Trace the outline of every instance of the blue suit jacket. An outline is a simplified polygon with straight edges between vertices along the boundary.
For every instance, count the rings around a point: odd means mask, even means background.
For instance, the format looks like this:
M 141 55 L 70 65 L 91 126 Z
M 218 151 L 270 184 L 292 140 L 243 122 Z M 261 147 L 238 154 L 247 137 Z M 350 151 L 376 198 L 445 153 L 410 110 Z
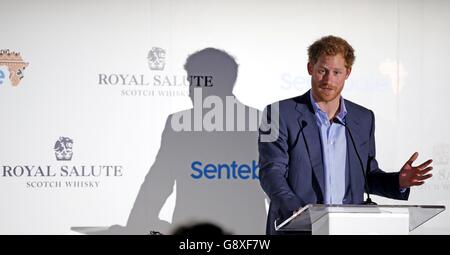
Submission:
M 278 102 L 279 110 L 279 120 L 272 120 L 270 112 L 276 109 L 271 106 L 266 107 L 265 111 L 267 122 L 263 121 L 260 131 L 259 150 L 260 182 L 262 187 L 271 200 L 266 230 L 268 234 L 281 234 L 274 231 L 274 221 L 278 218 L 278 222 L 291 216 L 292 212 L 308 204 L 322 204 L 324 200 L 324 171 L 320 132 L 316 122 L 308 91 L 304 95 Z M 409 189 L 402 193 L 399 187 L 399 173 L 387 173 L 378 168 L 378 164 L 375 158 L 374 115 L 372 111 L 346 100 L 344 101 L 347 109 L 346 123 L 352 134 L 358 151 L 362 159 L 367 174 L 369 190 L 370 193 L 396 199 L 408 200 Z M 364 178 L 358 158 L 348 132 L 346 130 L 347 144 L 346 191 L 343 204 L 361 204 L 364 199 Z M 278 138 L 272 142 L 261 142 L 261 135 L 269 134 L 267 123 L 278 124 L 279 128 Z

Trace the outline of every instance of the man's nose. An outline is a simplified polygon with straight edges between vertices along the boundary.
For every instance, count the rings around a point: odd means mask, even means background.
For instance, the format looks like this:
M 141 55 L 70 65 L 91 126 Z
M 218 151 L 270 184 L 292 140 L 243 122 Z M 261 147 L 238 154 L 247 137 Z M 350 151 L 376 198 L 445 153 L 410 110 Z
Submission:
M 322 78 L 322 81 L 325 83 L 330 83 L 332 78 L 330 72 L 326 72 Z

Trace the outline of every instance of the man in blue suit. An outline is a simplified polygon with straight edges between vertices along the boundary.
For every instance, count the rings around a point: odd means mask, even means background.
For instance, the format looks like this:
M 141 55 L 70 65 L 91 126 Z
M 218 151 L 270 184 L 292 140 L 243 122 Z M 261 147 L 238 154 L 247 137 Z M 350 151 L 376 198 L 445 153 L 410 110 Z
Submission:
M 308 72 L 311 76 L 311 90 L 300 96 L 275 103 L 265 108 L 265 118 L 260 128 L 259 150 L 260 184 L 271 200 L 267 223 L 266 234 L 282 234 L 274 230 L 274 222 L 288 218 L 297 210 L 308 204 L 363 204 L 365 190 L 370 193 L 395 199 L 407 200 L 410 192 L 409 187 L 423 184 L 425 180 L 431 177 L 431 159 L 417 166 L 411 166 L 418 156 L 416 151 L 397 173 L 388 173 L 381 170 L 375 157 L 375 142 L 374 135 L 375 123 L 373 111 L 344 99 L 341 95 L 345 80 L 349 77 L 355 57 L 353 48 L 344 39 L 333 36 L 326 36 L 313 43 L 308 49 Z M 277 134 L 271 139 L 262 139 L 271 134 Z M 273 132 L 272 128 L 278 128 L 277 132 Z

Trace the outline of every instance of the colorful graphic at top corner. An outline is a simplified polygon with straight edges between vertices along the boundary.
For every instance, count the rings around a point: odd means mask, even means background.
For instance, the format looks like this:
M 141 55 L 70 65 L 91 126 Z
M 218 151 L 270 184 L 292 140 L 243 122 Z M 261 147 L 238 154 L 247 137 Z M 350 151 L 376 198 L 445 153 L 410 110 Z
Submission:
M 12 86 L 18 86 L 20 82 L 24 76 L 23 70 L 30 64 L 24 61 L 21 56 L 19 52 L 10 51 L 9 49 L 0 50 L 0 67 L 5 67 L 9 72 L 9 80 Z M 0 68 L 0 86 L 5 82 L 6 76 L 4 72 Z

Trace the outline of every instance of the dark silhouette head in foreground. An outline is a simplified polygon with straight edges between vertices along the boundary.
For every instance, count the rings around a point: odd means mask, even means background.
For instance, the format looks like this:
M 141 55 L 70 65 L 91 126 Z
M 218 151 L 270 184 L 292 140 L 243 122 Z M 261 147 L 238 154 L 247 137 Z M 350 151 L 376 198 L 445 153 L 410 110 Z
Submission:
M 194 224 L 181 226 L 175 229 L 172 234 L 174 235 L 193 236 L 207 236 L 205 235 L 212 236 L 225 235 L 229 235 L 230 233 L 225 232 L 222 228 L 214 224 L 210 223 L 198 223 Z

